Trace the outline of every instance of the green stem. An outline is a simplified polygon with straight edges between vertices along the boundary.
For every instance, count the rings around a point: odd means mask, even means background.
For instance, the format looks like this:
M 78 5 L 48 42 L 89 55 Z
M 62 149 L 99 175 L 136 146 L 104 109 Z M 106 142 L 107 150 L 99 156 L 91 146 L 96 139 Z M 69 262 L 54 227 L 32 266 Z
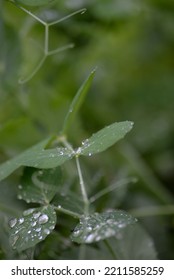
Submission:
M 66 16 L 58 20 L 54 21 L 50 23 L 48 23 L 49 26 L 57 24 L 63 21 L 68 19 L 73 16 L 80 13 L 82 14 L 86 12 L 86 9 L 84 8 L 82 9 L 81 9 Z
M 82 174 L 80 165 L 79 161 L 79 157 L 77 155 L 76 158 L 76 163 L 78 172 L 80 185 L 82 196 L 84 203 L 84 214 L 87 215 L 88 215 L 89 209 L 89 202 L 85 186 Z
M 13 2 L 15 6 L 16 6 L 21 9 L 21 10 L 25 12 L 39 22 L 44 25 L 46 25 L 46 22 L 42 20 L 38 17 L 35 15 L 30 11 L 19 5 L 15 2 Z
M 47 54 L 48 56 L 53 55 L 66 50 L 68 49 L 72 49 L 74 46 L 74 44 L 72 43 L 65 46 L 61 47 L 60 47 L 56 49 L 51 51 L 47 51 Z
M 48 55 L 49 51 L 49 28 L 47 24 L 45 26 L 45 37 L 44 50 L 46 57 Z
M 81 215 L 77 213 L 66 209 L 61 206 L 55 207 L 57 206 L 54 207 L 55 209 L 56 210 L 63 213 L 71 216 L 75 218 L 80 219 Z
M 33 71 L 28 77 L 24 79 L 20 78 L 18 82 L 21 84 L 28 82 L 29 80 L 33 78 L 33 77 L 39 70 L 43 64 L 47 56 L 44 54 L 43 58 L 42 58 L 36 67 Z
M 134 183 L 138 181 L 137 180 L 136 178 L 125 178 L 127 179 L 123 179 L 118 182 L 117 182 L 106 188 L 100 191 L 93 196 L 89 199 L 90 203 L 92 203 L 99 199 L 100 198 L 108 193 L 113 191 L 118 188 L 128 184 L 130 183 Z

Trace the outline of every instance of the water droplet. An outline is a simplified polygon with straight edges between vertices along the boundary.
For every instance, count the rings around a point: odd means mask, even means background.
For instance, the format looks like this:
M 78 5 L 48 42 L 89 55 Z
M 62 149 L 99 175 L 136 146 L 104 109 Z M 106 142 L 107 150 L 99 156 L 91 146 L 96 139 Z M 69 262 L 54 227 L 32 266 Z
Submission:
M 81 231 L 79 230 L 77 230 L 73 232 L 73 236 L 76 237 L 78 237 L 81 233 Z
M 50 230 L 48 229 L 44 229 L 44 233 L 48 235 L 49 233 L 50 235 Z
M 52 230 L 56 227 L 54 226 L 50 226 L 49 229 Z
M 23 188 L 22 185 L 18 185 L 18 189 L 22 189 Z
M 119 228 L 123 228 L 127 225 L 123 223 L 119 224 L 118 225 Z
M 35 220 L 32 224 L 31 222 L 31 226 L 33 227 L 36 226 L 36 222 Z
M 24 218 L 23 217 L 18 220 L 19 224 L 22 224 L 24 222 Z
M 89 226 L 85 229 L 89 232 L 92 231 L 92 227 L 90 226 Z
M 99 236 L 98 236 L 94 239 L 97 241 L 98 241 L 102 238 Z
M 89 139 L 85 139 L 87 140 L 82 141 L 82 145 L 86 147 L 90 146 L 89 145 Z
M 41 212 L 35 212 L 34 214 L 33 212 L 33 217 L 34 219 L 38 219 L 41 214 Z
M 16 197 L 20 200 L 23 198 L 21 197 L 23 196 L 19 195 Z
M 25 201 L 28 203 L 32 202 L 28 199 Z
M 16 217 L 15 219 L 11 219 L 9 222 L 9 226 L 12 228 L 16 225 L 17 221 Z
M 40 232 L 41 230 L 41 226 L 40 228 L 36 228 L 35 230 L 36 232 Z
M 80 147 L 78 148 L 77 149 L 75 153 L 77 155 L 81 154 L 82 150 L 82 148 Z
M 91 235 L 88 235 L 85 241 L 88 243 L 91 243 L 95 238 L 94 234 L 89 234 Z
M 115 235 L 115 230 L 114 230 L 110 228 L 109 227 L 105 233 L 104 231 L 104 236 L 106 237 L 110 237 L 114 235 Z
M 88 156 L 92 156 L 92 153 L 89 153 Z
M 43 239 L 42 235 L 41 237 L 40 235 L 39 240 Z
M 31 232 L 31 230 L 29 230 L 28 233 L 29 235 Z
M 113 224 L 115 221 L 112 219 L 108 219 L 107 222 L 109 224 Z
M 32 209 L 25 210 L 23 213 L 24 216 L 27 216 L 33 213 L 35 209 L 34 208 L 30 208 Z
M 49 219 L 47 215 L 45 214 L 44 214 L 40 216 L 38 220 L 39 224 L 43 224 L 47 223 Z

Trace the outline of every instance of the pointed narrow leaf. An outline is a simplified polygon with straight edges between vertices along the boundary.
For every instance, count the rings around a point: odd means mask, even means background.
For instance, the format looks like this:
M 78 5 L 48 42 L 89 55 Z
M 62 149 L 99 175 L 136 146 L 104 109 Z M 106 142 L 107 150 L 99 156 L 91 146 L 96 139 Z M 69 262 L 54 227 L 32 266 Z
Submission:
M 25 168 L 24 173 L 21 179 L 21 183 L 18 187 L 19 189 L 18 194 L 18 198 L 24 200 L 28 203 L 32 202 L 33 203 L 48 204 L 56 194 L 58 186 L 58 184 L 60 184 L 61 175 L 60 168 L 58 167 L 53 169 L 43 170 L 39 170 L 34 168 L 30 168 L 29 167 Z
M 21 166 L 27 166 L 46 169 L 53 168 L 62 164 L 66 161 L 71 159 L 74 155 L 71 149 L 64 148 L 44 149 L 48 143 L 50 139 L 50 138 L 41 142 L 30 148 L 14 158 L 0 165 L 0 181 L 7 177 L 8 176 L 14 171 Z
M 129 225 L 134 224 L 137 220 L 129 214 L 123 211 L 117 210 L 113 210 L 111 211 L 106 212 L 99 214 L 100 213 L 95 213 L 86 217 L 84 216 L 80 219 L 80 223 L 77 225 L 72 234 L 71 237 L 74 242 L 81 243 L 91 243 L 100 241 L 110 237 L 115 236 L 121 233 L 122 229 L 128 226 Z
M 63 133 L 66 134 L 76 114 L 83 102 L 90 87 L 93 80 L 95 74 L 95 70 L 94 69 L 82 85 L 76 94 L 71 104 L 68 112 L 65 118 L 64 124 L 63 127 Z
M 114 144 L 121 139 L 131 130 L 133 126 L 133 122 L 127 121 L 123 121 L 125 122 L 117 122 L 110 125 L 106 127 L 94 134 L 88 139 L 82 142 L 82 146 L 78 149 L 77 153 L 82 155 L 89 156 L 93 155 L 93 154 L 101 152 L 105 150 Z
M 11 229 L 10 242 L 13 248 L 19 251 L 22 251 L 31 247 L 35 246 L 35 245 L 43 240 L 51 233 L 55 226 L 56 222 L 56 214 L 54 210 L 53 206 L 50 205 L 42 207 L 29 209 L 23 212 L 23 215 L 17 219 L 17 218 L 13 219 L 9 221 L 9 225 Z

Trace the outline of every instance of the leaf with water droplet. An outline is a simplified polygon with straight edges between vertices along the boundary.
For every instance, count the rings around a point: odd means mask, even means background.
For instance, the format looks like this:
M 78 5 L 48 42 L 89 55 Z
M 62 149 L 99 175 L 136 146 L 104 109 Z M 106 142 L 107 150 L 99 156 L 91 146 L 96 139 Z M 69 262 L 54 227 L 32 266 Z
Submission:
M 105 150 L 114 144 L 121 139 L 131 130 L 133 126 L 133 122 L 127 121 L 123 121 L 125 122 L 117 122 L 110 125 L 102 129 L 96 133 L 92 135 L 89 139 L 87 139 L 82 142 L 82 147 L 78 148 L 77 153 L 82 155 L 89 156 L 101 152 Z
M 52 200 L 56 193 L 58 189 L 58 185 L 60 184 L 61 176 L 61 172 L 60 167 L 58 167 L 51 169 L 39 170 L 34 168 L 26 167 L 24 171 L 23 175 L 21 179 L 21 182 L 18 188 L 18 198 L 25 200 L 27 202 L 38 203 L 43 204 L 47 204 Z
M 74 155 L 74 154 L 71 149 L 65 148 L 59 148 L 45 149 L 45 148 L 50 141 L 51 141 L 53 137 L 49 138 L 48 138 L 37 144 L 28 149 L 19 155 L 10 160 L 9 160 L 4 163 L 0 165 L 0 181 L 7 177 L 8 176 L 18 168 L 21 166 L 26 166 L 45 169 L 53 168 L 61 165 L 65 162 L 71 159 Z
M 71 104 L 68 112 L 65 118 L 65 120 L 63 126 L 63 130 L 62 130 L 65 135 L 66 133 L 70 127 L 74 118 L 76 114 L 83 102 L 86 96 L 87 92 L 88 92 L 93 80 L 95 72 L 95 70 L 94 69 L 85 81 L 77 92 Z
M 9 223 L 11 229 L 10 236 L 10 242 L 13 248 L 19 251 L 22 251 L 29 248 L 34 246 L 38 243 L 43 240 L 51 233 L 55 226 L 56 222 L 56 214 L 52 205 L 42 207 L 29 209 L 23 212 L 23 216 L 19 217 L 18 219 L 16 218 L 10 222 Z
M 71 236 L 71 237 L 74 242 L 81 243 L 91 243 L 100 241 L 116 235 L 121 234 L 123 228 L 125 228 L 129 225 L 136 223 L 136 219 L 129 214 L 123 211 L 119 210 L 113 210 L 111 211 L 106 212 L 99 214 L 100 213 L 95 213 L 91 215 L 87 216 L 83 216 L 80 220 L 80 222 L 75 228 Z

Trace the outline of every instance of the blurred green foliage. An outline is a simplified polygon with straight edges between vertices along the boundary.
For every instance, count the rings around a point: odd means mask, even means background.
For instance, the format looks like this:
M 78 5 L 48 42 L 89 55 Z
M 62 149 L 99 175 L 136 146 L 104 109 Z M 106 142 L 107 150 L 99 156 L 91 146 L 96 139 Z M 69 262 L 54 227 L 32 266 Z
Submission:
M 131 120 L 136 124 L 129 136 L 128 142 L 124 140 L 113 148 L 104 153 L 93 158 L 85 159 L 83 169 L 85 173 L 86 184 L 90 195 L 127 175 L 135 175 L 138 179 L 138 183 L 114 191 L 114 195 L 106 194 L 97 205 L 98 211 L 110 207 L 128 210 L 136 215 L 154 241 L 160 259 L 174 259 L 174 211 L 173 207 L 174 193 L 173 189 L 174 177 L 174 85 L 173 81 L 174 73 L 174 2 L 170 0 L 78 0 L 59 0 L 50 5 L 39 8 L 32 8 L 33 12 L 48 21 L 56 20 L 78 9 L 87 8 L 87 13 L 77 15 L 52 27 L 50 31 L 50 50 L 71 43 L 76 43 L 74 48 L 52 56 L 48 57 L 43 66 L 28 83 L 19 86 L 18 79 L 31 73 L 41 56 L 41 51 L 38 45 L 43 46 L 44 32 L 43 27 L 28 15 L 7 1 L 0 1 L 0 157 L 0 161 L 3 162 L 53 133 L 58 133 L 70 102 L 75 93 L 83 81 L 94 67 L 98 67 L 93 85 L 76 121 L 72 123 L 70 138 L 75 146 L 96 131 L 107 125 L 116 121 Z M 27 205 L 16 199 L 16 189 L 22 169 L 0 184 L 0 219 L 3 225 L 0 231 L 0 244 L 3 244 L 0 252 L 0 256 L 8 258 L 17 258 L 8 246 L 6 222 L 13 213 L 17 213 Z M 58 258 L 59 252 L 64 250 L 64 259 L 69 246 L 68 240 L 62 245 L 62 236 L 55 232 L 55 237 L 49 237 L 43 247 L 50 249 L 47 256 L 44 250 L 38 252 L 38 258 Z M 77 182 L 73 164 L 70 163 L 65 169 L 62 184 L 76 189 Z M 74 226 L 72 221 L 63 219 L 61 231 L 66 238 L 70 226 Z M 56 249 L 53 243 L 57 240 L 59 245 Z

